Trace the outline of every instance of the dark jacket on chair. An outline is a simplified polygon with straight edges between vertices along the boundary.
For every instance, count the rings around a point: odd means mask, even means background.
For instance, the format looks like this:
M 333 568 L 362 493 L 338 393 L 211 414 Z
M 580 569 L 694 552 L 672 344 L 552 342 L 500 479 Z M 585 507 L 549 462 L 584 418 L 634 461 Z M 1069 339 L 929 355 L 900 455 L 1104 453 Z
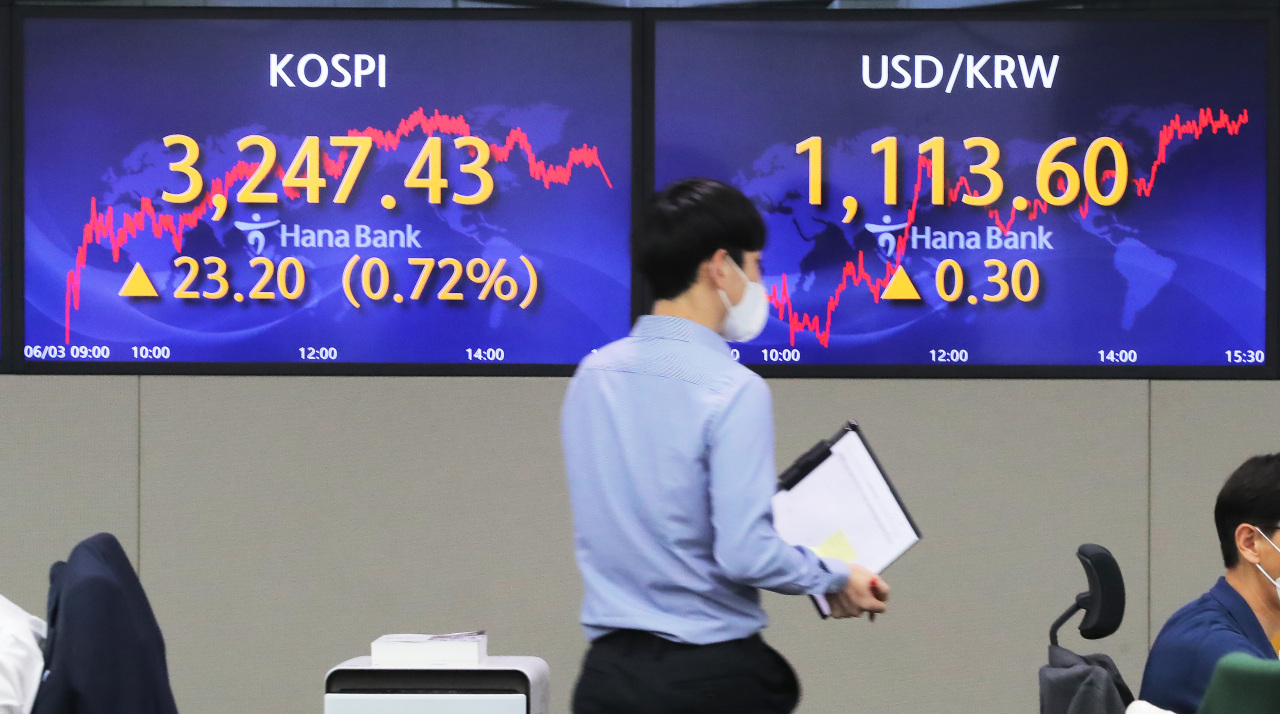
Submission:
M 46 673 L 35 700 L 33 714 L 176 714 L 177 710 L 170 687 L 162 635 L 139 580 L 119 542 L 111 535 L 103 532 L 76 545 L 67 561 L 57 563 L 51 568 L 48 608 L 49 633 L 45 648 Z
M 1123 714 L 1133 699 L 1132 695 L 1111 658 L 1103 654 L 1078 655 L 1062 647 L 1051 645 L 1049 649 L 1049 664 L 1039 671 L 1041 706 L 1041 714 Z

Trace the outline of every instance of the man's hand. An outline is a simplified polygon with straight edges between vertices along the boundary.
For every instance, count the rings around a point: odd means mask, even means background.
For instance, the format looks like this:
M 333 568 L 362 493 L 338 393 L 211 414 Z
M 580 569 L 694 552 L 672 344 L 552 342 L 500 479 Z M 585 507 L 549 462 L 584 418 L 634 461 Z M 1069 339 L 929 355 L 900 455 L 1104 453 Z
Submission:
M 826 596 L 831 607 L 832 617 L 839 619 L 858 617 L 864 612 L 868 612 L 873 620 L 876 614 L 885 612 L 890 589 L 886 582 L 864 567 L 851 563 L 849 580 L 843 590 Z

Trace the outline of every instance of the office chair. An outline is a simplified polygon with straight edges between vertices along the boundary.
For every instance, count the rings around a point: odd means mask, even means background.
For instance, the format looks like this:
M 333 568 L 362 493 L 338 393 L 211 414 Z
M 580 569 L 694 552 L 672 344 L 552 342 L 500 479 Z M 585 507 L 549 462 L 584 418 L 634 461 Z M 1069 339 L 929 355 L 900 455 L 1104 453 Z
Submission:
M 1079 655 L 1058 645 L 1058 631 L 1075 614 L 1083 610 L 1085 614 L 1079 626 L 1080 636 L 1090 640 L 1104 638 L 1114 633 L 1122 623 L 1125 606 L 1125 590 L 1120 568 L 1111 553 L 1104 547 L 1092 543 L 1079 546 L 1077 555 L 1084 569 L 1088 583 L 1088 590 L 1077 595 L 1072 605 L 1052 623 L 1050 633 L 1049 662 L 1039 671 L 1041 714 L 1122 714 L 1134 699 L 1113 660 L 1105 654 Z
M 1084 544 L 1079 547 L 1077 555 L 1085 571 L 1089 590 L 1077 594 L 1075 601 L 1052 625 L 1050 631 L 1050 641 L 1053 646 L 1058 646 L 1058 631 L 1075 613 L 1084 610 L 1085 614 L 1079 626 L 1081 637 L 1089 640 L 1105 638 L 1117 631 L 1122 622 L 1126 603 L 1123 578 L 1116 560 L 1106 548 L 1093 544 Z
M 1280 662 L 1255 658 L 1245 653 L 1235 652 L 1227 655 L 1220 660 L 1215 668 L 1209 687 L 1197 714 L 1273 714 L 1280 709 Z

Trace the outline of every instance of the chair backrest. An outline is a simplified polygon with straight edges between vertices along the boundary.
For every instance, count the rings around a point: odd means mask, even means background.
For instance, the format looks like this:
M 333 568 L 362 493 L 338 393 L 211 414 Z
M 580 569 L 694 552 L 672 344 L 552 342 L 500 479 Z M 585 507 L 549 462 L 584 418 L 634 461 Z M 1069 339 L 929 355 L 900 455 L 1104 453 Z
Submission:
M 1217 664 L 1198 714 L 1274 714 L 1280 710 L 1280 661 L 1259 659 L 1244 653 L 1237 652 L 1224 656 Z
M 46 670 L 32 714 L 177 714 L 168 676 L 163 638 L 141 584 L 116 537 L 103 532 L 76 545 L 67 561 L 57 563 L 51 568 L 48 621 L 49 632 L 45 647 Z
M 1086 639 L 1099 639 L 1113 634 L 1122 623 L 1126 604 L 1123 577 L 1117 562 L 1107 548 L 1094 544 L 1083 544 L 1078 548 L 1077 555 L 1085 571 L 1089 589 L 1077 595 L 1073 604 L 1051 625 L 1050 636 L 1051 645 L 1058 645 L 1057 634 L 1060 627 L 1078 611 L 1083 610 L 1085 614 L 1079 626 L 1081 636 Z
M 1080 635 L 1086 639 L 1100 639 L 1112 634 L 1121 626 L 1126 605 L 1125 590 L 1122 574 L 1115 559 L 1107 548 L 1094 544 L 1084 544 L 1079 547 L 1077 554 L 1085 570 L 1089 588 L 1086 602 L 1080 604 L 1086 613 L 1079 626 Z

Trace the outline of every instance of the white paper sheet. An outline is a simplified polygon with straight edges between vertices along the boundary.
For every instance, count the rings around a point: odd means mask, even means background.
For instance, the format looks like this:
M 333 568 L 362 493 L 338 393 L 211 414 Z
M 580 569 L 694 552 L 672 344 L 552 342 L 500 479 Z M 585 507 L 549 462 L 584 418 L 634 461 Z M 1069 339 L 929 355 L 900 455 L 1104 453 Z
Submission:
M 794 545 L 805 546 L 825 557 L 834 557 L 860 564 L 878 575 L 919 540 L 908 518 L 858 434 L 851 430 L 832 447 L 832 455 L 789 491 L 781 491 L 773 497 L 775 527 L 784 540 Z

